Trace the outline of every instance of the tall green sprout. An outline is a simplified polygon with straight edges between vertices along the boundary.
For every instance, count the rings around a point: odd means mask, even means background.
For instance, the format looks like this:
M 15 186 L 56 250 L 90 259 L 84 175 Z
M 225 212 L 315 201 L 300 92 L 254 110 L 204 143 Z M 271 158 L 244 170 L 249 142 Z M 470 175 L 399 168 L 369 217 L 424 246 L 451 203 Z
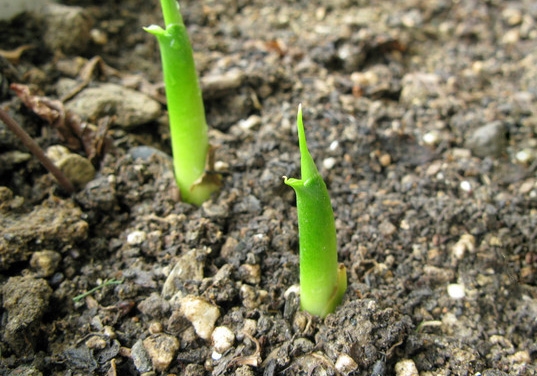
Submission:
M 302 309 L 312 314 L 323 317 L 334 311 L 341 302 L 347 287 L 347 279 L 345 267 L 337 262 L 337 242 L 334 216 L 327 188 L 308 150 L 302 118 L 301 106 L 299 106 L 297 117 L 297 123 L 301 161 L 301 179 L 290 178 L 284 177 L 284 182 L 295 190 L 297 198 L 297 210 L 299 226 L 300 270 L 300 299 Z
M 220 177 L 214 174 L 206 175 L 205 170 L 213 168 L 207 164 L 212 161 L 208 139 L 208 133 L 203 102 L 188 34 L 181 15 L 179 5 L 175 0 L 160 0 L 165 23 L 166 29 L 153 25 L 144 29 L 156 37 L 160 47 L 168 108 L 175 177 L 184 201 L 199 205 L 208 199 L 212 193 L 220 187 Z

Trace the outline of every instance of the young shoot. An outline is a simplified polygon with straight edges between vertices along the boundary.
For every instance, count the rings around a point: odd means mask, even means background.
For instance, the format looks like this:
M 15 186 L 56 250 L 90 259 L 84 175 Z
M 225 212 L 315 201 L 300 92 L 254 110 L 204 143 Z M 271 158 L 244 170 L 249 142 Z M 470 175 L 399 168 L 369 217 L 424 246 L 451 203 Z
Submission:
M 312 314 L 324 318 L 327 314 L 332 313 L 341 302 L 347 287 L 347 279 L 345 266 L 337 263 L 337 242 L 334 216 L 327 188 L 308 150 L 302 118 L 302 110 L 300 105 L 297 116 L 297 123 L 300 153 L 301 157 L 301 179 L 290 178 L 284 177 L 284 182 L 295 190 L 297 201 L 297 208 L 299 232 L 300 294 L 301 308 Z
M 211 151 L 208 141 L 208 133 L 202 96 L 195 67 L 191 44 L 176 0 L 160 0 L 166 29 L 153 25 L 144 29 L 156 37 L 160 48 L 169 117 L 171 139 L 175 177 L 183 200 L 199 206 L 210 197 L 210 195 L 220 187 L 220 176 L 216 174 L 207 174 L 206 171 L 211 171 L 213 167 L 210 155 Z

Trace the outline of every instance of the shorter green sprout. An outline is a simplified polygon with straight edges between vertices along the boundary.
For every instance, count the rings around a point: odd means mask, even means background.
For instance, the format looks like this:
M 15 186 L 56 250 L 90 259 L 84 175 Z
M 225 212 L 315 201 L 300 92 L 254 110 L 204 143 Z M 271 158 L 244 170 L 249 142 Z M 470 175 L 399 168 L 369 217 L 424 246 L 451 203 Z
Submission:
M 220 186 L 220 176 L 216 174 L 206 174 L 206 171 L 213 169 L 211 151 L 208 141 L 208 133 L 203 102 L 189 37 L 176 0 L 160 0 L 166 28 L 165 30 L 155 24 L 144 29 L 156 37 L 160 47 L 169 117 L 174 169 L 176 180 L 183 200 L 199 206 L 211 196 Z
M 334 216 L 328 191 L 311 155 L 308 150 L 302 118 L 302 110 L 300 105 L 297 116 L 297 123 L 301 161 L 301 179 L 290 178 L 284 177 L 284 182 L 295 190 L 297 201 L 297 212 L 299 225 L 300 299 L 302 309 L 312 314 L 324 318 L 327 314 L 332 313 L 341 302 L 347 287 L 347 279 L 345 266 L 337 263 L 337 242 Z
M 122 284 L 124 281 L 123 279 L 119 280 L 113 279 L 108 279 L 110 280 L 106 280 L 101 284 L 86 292 L 76 296 L 71 299 L 75 302 L 77 302 L 103 288 L 107 286 L 114 285 Z

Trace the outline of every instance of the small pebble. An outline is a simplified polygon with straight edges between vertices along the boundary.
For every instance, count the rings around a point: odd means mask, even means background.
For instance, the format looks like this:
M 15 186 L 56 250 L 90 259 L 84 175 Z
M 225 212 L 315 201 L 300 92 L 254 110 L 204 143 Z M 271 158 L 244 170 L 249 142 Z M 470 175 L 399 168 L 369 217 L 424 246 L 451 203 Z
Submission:
M 451 249 L 452 254 L 456 259 L 460 260 L 465 256 L 466 251 L 473 252 L 475 248 L 475 239 L 473 235 L 469 234 L 463 234 L 457 242 Z
M 261 279 L 261 270 L 259 265 L 245 264 L 244 264 L 239 267 L 239 272 L 241 279 L 245 282 L 253 285 L 258 284 L 260 283 Z
M 161 115 L 161 104 L 143 93 L 114 84 L 109 83 L 87 87 L 71 100 L 66 103 L 66 108 L 76 113 L 85 119 L 97 119 L 111 113 L 116 114 L 115 126 L 130 129 L 155 120 Z
M 472 191 L 472 186 L 470 182 L 466 180 L 464 180 L 460 182 L 460 186 L 461 190 L 462 190 L 469 193 Z
M 240 289 L 240 295 L 242 299 L 242 303 L 246 308 L 250 309 L 254 309 L 258 307 L 265 299 L 268 294 L 265 290 L 256 289 L 249 285 L 243 284 Z
M 535 152 L 532 151 L 534 150 L 528 149 L 524 149 L 518 152 L 517 152 L 515 157 L 518 162 L 523 164 L 527 164 L 532 162 L 535 158 Z
M 388 154 L 382 154 L 379 159 L 379 164 L 380 162 L 381 166 L 386 167 L 390 165 L 392 161 L 391 158 L 392 157 Z
M 397 376 L 418 376 L 418 371 L 416 366 L 413 360 L 409 359 L 404 359 L 396 363 L 395 368 L 395 372 Z
M 218 307 L 212 304 L 203 298 L 191 295 L 187 295 L 179 301 L 181 305 L 180 310 L 181 314 L 193 325 L 197 335 L 203 339 L 207 340 L 210 338 L 213 331 L 216 320 L 220 317 L 220 313 Z
M 262 120 L 260 116 L 256 115 L 251 115 L 251 116 L 244 120 L 239 121 L 239 127 L 245 130 L 250 130 L 256 128 L 260 125 L 261 125 Z
M 98 336 L 93 335 L 95 336 L 90 337 L 85 343 L 86 345 L 89 349 L 93 349 L 100 350 L 105 348 L 107 344 L 106 340 Z
M 331 157 L 324 159 L 322 163 L 324 168 L 328 170 L 332 169 L 335 165 L 336 163 L 336 159 L 332 157 Z
M 449 284 L 447 288 L 448 294 L 451 298 L 456 299 L 460 299 L 465 297 L 465 288 L 463 284 Z
M 105 336 L 111 339 L 115 339 L 117 336 L 115 331 L 113 327 L 108 325 L 107 325 L 103 327 L 103 332 Z
M 177 352 L 180 346 L 178 339 L 170 335 L 161 333 L 159 334 L 153 335 L 143 340 L 143 345 L 152 363 L 153 369 L 158 372 L 162 372 L 166 370 L 174 359 Z
M 130 350 L 130 357 L 132 358 L 135 368 L 141 373 L 148 372 L 152 370 L 152 366 L 150 357 L 145 348 L 142 340 L 138 340 L 132 347 Z M 123 351 L 128 352 L 127 349 Z
M 425 144 L 430 146 L 434 146 L 438 144 L 440 141 L 440 134 L 437 130 L 433 130 L 423 135 L 422 139 Z
M 502 12 L 502 17 L 505 22 L 510 26 L 515 26 L 521 23 L 523 18 L 522 11 L 519 9 L 506 7 Z
M 127 235 L 127 243 L 130 245 L 139 245 L 145 241 L 147 237 L 145 232 L 143 231 L 133 231 Z
M 107 34 L 103 31 L 99 29 L 90 29 L 90 35 L 92 42 L 98 45 L 104 46 L 108 43 L 108 39 Z
M 355 371 L 358 367 L 357 363 L 349 356 L 345 354 L 341 354 L 337 359 L 335 365 L 335 367 L 341 374 L 346 375 L 350 374 L 350 373 Z
M 163 327 L 161 323 L 159 322 L 151 322 L 149 326 L 148 330 L 150 334 L 157 334 L 162 332 L 163 331 Z
M 39 276 L 48 277 L 54 274 L 61 260 L 61 256 L 60 253 L 50 250 L 45 250 L 43 251 L 35 252 L 32 256 L 30 261 L 30 265 L 36 272 Z
M 235 335 L 228 327 L 224 326 L 220 326 L 215 328 L 211 336 L 211 338 L 215 352 L 219 354 L 223 354 L 232 347 L 235 339 Z
M 55 164 L 75 186 L 81 188 L 85 186 L 88 182 L 94 179 L 96 172 L 95 168 L 88 159 L 83 157 L 80 155 L 73 153 L 65 147 L 60 145 L 53 145 L 48 148 L 46 152 L 47 155 Z

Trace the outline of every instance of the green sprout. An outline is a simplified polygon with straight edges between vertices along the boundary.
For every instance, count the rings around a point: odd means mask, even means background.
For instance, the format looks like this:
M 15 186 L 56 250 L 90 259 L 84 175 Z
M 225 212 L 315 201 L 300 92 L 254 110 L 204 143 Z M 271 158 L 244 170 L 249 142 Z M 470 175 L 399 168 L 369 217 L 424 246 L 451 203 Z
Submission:
M 183 200 L 199 206 L 210 197 L 210 195 L 220 187 L 220 175 L 205 172 L 213 170 L 213 164 L 212 152 L 208 142 L 208 133 L 202 96 L 198 81 L 192 50 L 188 34 L 181 15 L 179 5 L 175 0 L 160 0 L 166 29 L 153 25 L 143 29 L 156 37 L 160 48 L 169 117 L 174 169 L 176 180 Z
M 101 289 L 102 289 L 107 286 L 114 285 L 122 284 L 124 281 L 123 279 L 119 280 L 113 279 L 109 279 L 107 280 L 106 280 L 101 284 L 84 293 L 83 293 L 72 298 L 73 302 L 77 302 Z
M 302 110 L 300 104 L 297 116 L 297 123 L 301 161 L 301 179 L 290 178 L 284 177 L 284 183 L 292 187 L 296 193 L 297 201 L 297 211 L 299 227 L 300 299 L 302 309 L 312 314 L 324 318 L 327 314 L 332 313 L 341 302 L 347 287 L 347 279 L 345 266 L 337 263 L 337 242 L 334 216 L 327 188 L 308 149 L 302 119 Z

